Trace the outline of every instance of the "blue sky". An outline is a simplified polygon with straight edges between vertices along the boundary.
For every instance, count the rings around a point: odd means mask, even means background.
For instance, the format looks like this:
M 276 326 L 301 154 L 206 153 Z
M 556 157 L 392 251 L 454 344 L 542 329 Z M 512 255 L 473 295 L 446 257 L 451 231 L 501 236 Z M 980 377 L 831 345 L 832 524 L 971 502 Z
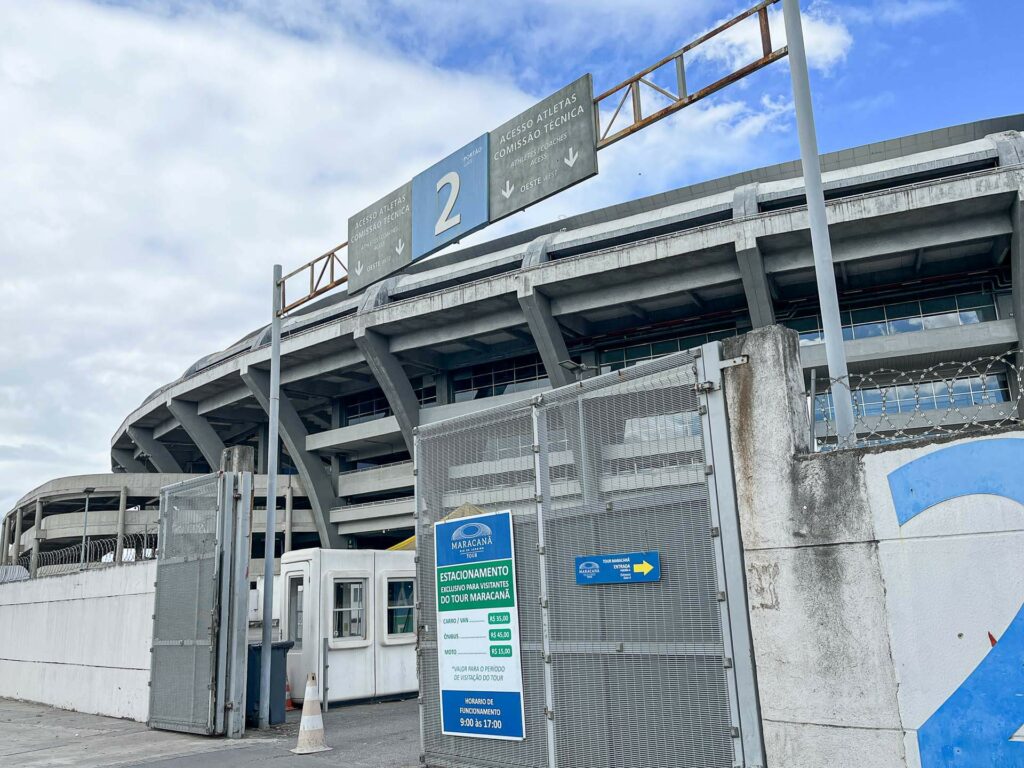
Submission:
M 84 0 L 0 0 L 0 104 L 4 104 L 5 140 L 0 145 L 0 328 L 0 512 L 32 487 L 52 477 L 108 469 L 109 439 L 123 418 L 156 388 L 176 378 L 196 359 L 233 342 L 266 321 L 267 278 L 274 261 L 293 268 L 345 239 L 347 218 L 438 159 L 587 71 L 601 91 L 747 6 L 719 0 L 534 0 L 530 2 L 428 2 L 424 0 L 139 0 L 113 3 Z M 1024 3 L 989 0 L 802 0 L 821 148 L 826 151 L 1024 109 L 1019 57 Z M 784 61 L 600 153 L 599 176 L 475 236 L 473 240 L 705 179 L 797 157 L 787 66 Z M 749 53 L 752 38 L 740 30 L 724 44 L 704 50 L 689 62 L 694 78 L 710 78 Z

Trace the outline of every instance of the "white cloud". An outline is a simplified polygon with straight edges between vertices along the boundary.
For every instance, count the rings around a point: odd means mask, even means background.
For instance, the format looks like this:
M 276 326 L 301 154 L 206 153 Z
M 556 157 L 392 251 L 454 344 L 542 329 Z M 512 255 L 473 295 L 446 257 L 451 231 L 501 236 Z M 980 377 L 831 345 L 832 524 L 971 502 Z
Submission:
M 853 44 L 853 37 L 841 19 L 827 11 L 826 7 L 819 4 L 811 6 L 807 12 L 801 13 L 808 67 L 828 72 L 844 61 Z M 762 57 L 762 44 L 757 16 L 752 16 L 697 47 L 688 58 L 698 62 L 705 61 L 735 70 Z M 783 15 L 780 9 L 776 8 L 769 11 L 769 26 L 773 49 L 786 44 L 787 39 Z
M 187 11 L 152 2 L 146 12 L 79 2 L 0 3 L 0 104 L 4 104 L 4 141 L 0 143 L 0 361 L 0 513 L 30 488 L 52 477 L 109 468 L 109 438 L 121 420 L 153 390 L 179 376 L 195 359 L 226 346 L 264 323 L 271 263 L 295 267 L 345 238 L 347 217 L 456 147 L 525 107 L 533 98 L 503 78 L 440 69 L 380 44 L 335 33 L 327 39 L 288 36 L 239 12 Z M 600 177 L 507 222 L 508 229 L 664 190 L 683 182 L 772 161 L 772 137 L 788 106 L 771 100 L 748 105 L 733 97 L 702 103 L 602 153 Z M 612 0 L 601 0 L 596 12 L 618 13 Z M 572 22 L 565 34 L 585 35 L 585 24 Z

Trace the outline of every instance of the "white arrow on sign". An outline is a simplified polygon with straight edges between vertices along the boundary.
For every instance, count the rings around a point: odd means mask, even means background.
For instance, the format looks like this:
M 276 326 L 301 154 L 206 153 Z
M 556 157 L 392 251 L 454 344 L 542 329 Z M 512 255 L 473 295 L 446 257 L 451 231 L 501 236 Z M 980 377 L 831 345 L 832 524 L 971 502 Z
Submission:
M 396 246 L 395 245 L 395 250 L 396 254 L 400 255 L 403 253 L 405 245 L 404 240 L 400 238 Z
M 568 158 L 563 158 L 563 162 L 571 169 L 578 158 L 578 153 L 575 152 L 574 147 L 571 146 L 569 151 Z
M 356 267 L 355 272 L 357 276 L 360 276 L 363 270 L 363 266 L 361 262 L 362 261 L 358 261 Z
M 510 197 L 514 190 L 514 188 L 510 180 L 506 180 L 505 188 L 501 190 L 502 195 L 506 200 Z

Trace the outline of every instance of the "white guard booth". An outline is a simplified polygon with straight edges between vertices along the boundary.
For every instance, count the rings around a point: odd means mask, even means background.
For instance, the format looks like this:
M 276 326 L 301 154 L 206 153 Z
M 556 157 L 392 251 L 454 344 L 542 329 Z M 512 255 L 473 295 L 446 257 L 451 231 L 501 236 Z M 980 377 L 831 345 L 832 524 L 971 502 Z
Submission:
M 280 636 L 295 643 L 288 656 L 288 676 L 294 700 L 302 700 L 307 673 L 314 672 L 322 678 L 324 649 L 328 650 L 327 692 L 330 703 L 417 692 L 415 612 L 415 551 L 337 550 L 315 548 L 286 552 L 281 559 L 281 574 L 275 586 L 280 597 Z

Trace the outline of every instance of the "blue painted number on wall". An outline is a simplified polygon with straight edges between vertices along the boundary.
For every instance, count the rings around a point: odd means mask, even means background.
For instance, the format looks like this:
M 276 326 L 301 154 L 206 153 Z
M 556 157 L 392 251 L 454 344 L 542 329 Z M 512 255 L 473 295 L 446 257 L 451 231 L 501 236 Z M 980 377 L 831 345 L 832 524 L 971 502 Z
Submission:
M 1024 722 L 1024 608 L 1023 604 L 1004 635 L 965 681 L 918 730 L 918 742 L 923 768 L 963 768 L 1024 767 L 1024 743 L 1009 740 Z M 898 519 L 901 526 L 929 508 L 949 499 L 976 494 L 998 495 L 1024 504 L 1024 439 L 994 439 L 949 447 L 920 458 L 891 473 L 888 479 Z

